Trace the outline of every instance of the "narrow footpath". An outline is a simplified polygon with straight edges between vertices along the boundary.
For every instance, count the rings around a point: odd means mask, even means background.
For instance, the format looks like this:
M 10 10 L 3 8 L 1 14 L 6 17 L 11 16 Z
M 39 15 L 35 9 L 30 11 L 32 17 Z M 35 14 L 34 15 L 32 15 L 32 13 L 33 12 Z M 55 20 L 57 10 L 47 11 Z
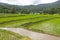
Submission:
M 34 32 L 21 28 L 0 28 L 1 29 L 10 31 L 20 34 L 20 35 L 29 37 L 33 40 L 60 40 L 60 37 L 53 36 L 51 35 L 45 34 Z

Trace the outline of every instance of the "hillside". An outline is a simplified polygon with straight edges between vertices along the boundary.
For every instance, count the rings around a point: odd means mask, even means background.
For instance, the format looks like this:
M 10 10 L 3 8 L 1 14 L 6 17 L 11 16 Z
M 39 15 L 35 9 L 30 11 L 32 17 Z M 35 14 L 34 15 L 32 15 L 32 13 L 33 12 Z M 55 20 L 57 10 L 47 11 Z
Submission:
M 33 5 L 23 6 L 19 5 L 21 6 L 17 5 L 12 5 L 5 3 L 0 3 L 0 13 L 28 13 L 26 14 L 31 13 L 50 13 L 48 14 L 60 13 L 60 0 L 57 1 L 53 3 L 43 4 Z

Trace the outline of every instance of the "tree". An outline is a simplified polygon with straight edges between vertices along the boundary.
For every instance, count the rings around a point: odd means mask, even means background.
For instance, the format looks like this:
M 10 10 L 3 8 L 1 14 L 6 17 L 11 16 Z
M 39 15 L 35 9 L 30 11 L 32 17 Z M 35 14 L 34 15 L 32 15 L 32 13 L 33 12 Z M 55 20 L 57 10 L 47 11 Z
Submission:
M 17 13 L 17 12 L 16 8 L 12 7 L 14 8 L 11 8 L 11 13 Z

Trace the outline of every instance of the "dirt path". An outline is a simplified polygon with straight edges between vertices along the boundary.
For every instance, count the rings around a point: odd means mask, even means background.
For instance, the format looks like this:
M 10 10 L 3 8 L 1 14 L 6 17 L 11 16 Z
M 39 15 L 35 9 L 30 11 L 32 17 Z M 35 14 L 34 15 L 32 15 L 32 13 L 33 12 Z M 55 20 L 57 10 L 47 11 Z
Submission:
M 33 40 L 60 40 L 60 37 L 58 37 L 46 34 L 39 33 L 26 30 L 27 29 L 19 28 L 0 28 L 1 29 L 8 30 L 13 32 L 18 33 L 23 36 L 27 36 L 31 38 Z

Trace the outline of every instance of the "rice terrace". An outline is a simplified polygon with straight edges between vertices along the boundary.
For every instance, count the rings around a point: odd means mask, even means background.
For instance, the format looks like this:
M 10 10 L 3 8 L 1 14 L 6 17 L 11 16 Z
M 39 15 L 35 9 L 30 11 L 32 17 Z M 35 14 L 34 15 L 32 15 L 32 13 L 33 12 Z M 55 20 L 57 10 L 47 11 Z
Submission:
M 60 35 L 60 16 L 58 15 L 50 15 L 36 14 L 3 14 L 5 15 L 0 15 L 0 28 L 22 28 L 32 31 L 40 33 L 47 34 L 59 37 Z
M 0 0 L 0 40 L 60 40 L 60 0 Z

